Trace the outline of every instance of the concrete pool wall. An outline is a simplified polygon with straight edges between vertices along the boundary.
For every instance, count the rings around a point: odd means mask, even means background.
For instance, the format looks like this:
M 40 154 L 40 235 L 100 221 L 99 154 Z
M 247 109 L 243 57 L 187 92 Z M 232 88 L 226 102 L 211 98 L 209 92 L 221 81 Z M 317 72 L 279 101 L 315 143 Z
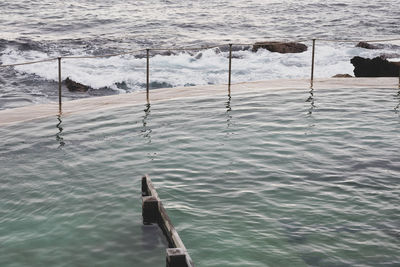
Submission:
M 83 114 L 103 110 L 141 104 L 146 105 L 146 91 L 139 91 L 131 93 L 107 96 L 95 97 L 81 99 L 63 102 L 63 110 L 62 115 L 66 116 L 74 114 Z M 335 78 L 315 79 L 314 82 L 313 90 L 340 88 L 399 88 L 399 79 L 396 77 L 380 77 L 378 78 Z M 150 103 L 154 103 L 166 100 L 193 97 L 201 97 L 219 95 L 228 95 L 228 87 L 225 83 L 224 85 L 207 85 L 187 87 L 179 87 L 150 90 Z M 53 103 L 33 105 L 24 107 L 4 110 L 0 110 L 0 125 L 11 124 L 59 115 L 59 110 L 58 103 Z M 293 89 L 306 90 L 310 90 L 310 79 L 279 79 L 273 80 L 239 83 L 231 85 L 231 96 L 248 92 L 268 90 Z

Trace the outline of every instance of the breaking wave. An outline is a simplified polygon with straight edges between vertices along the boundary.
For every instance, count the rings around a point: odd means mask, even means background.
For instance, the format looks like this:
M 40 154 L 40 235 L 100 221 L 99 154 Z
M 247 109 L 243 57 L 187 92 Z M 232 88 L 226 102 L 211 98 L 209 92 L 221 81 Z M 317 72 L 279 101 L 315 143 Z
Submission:
M 222 84 L 227 83 L 228 53 L 225 49 L 214 48 L 196 52 L 185 52 L 170 54 L 160 54 L 152 55 L 150 61 L 150 78 L 152 88 L 216 84 Z M 78 82 L 89 86 L 94 89 L 109 88 L 119 92 L 127 92 L 145 89 L 146 79 L 146 60 L 143 54 L 117 56 L 105 58 L 81 59 L 62 59 L 62 78 L 66 79 L 68 77 Z M 308 78 L 310 73 L 311 57 L 311 44 L 307 43 L 309 49 L 303 53 L 287 54 L 274 53 L 263 49 L 253 52 L 247 47 L 233 52 L 232 69 L 232 83 L 285 78 Z M 316 47 L 315 77 L 325 78 L 340 73 L 353 75 L 353 67 L 349 61 L 353 56 L 372 57 L 393 53 L 391 49 L 368 50 L 356 47 L 352 44 L 320 43 Z M 45 59 L 51 57 L 58 57 L 59 53 L 47 53 L 39 50 L 25 49 L 18 49 L 22 46 L 10 46 L 2 50 L 0 61 L 4 64 L 8 64 Z M 51 81 L 58 81 L 57 62 L 49 62 L 14 67 L 17 72 L 25 74 L 32 74 L 41 79 Z M 75 50 L 75 55 L 90 55 L 85 51 Z

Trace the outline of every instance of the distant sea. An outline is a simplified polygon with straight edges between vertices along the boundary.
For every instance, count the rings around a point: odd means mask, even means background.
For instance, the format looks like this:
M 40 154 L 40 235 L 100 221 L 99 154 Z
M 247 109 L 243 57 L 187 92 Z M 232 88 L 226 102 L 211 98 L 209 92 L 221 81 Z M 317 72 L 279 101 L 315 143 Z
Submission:
M 2 0 L 0 4 L 0 64 L 9 64 L 43 59 L 51 57 L 73 55 L 101 55 L 145 48 L 196 47 L 233 43 L 250 43 L 267 40 L 304 40 L 309 47 L 311 38 L 362 40 L 400 37 L 400 11 L 398 0 L 381 0 L 370 2 L 357 0 L 335 1 L 308 0 L 304 1 L 282 0 L 278 1 L 264 0 L 219 0 L 197 1 L 140 0 L 136 1 L 108 0 L 74 0 L 64 1 L 44 0 L 40 1 Z M 137 54 L 107 58 L 63 61 L 63 80 L 67 77 L 92 87 L 88 93 L 71 93 L 64 87 L 63 94 L 68 99 L 122 93 L 145 89 L 144 56 Z M 170 54 L 152 54 L 151 65 L 151 88 L 226 83 L 227 58 L 226 49 L 199 50 L 195 53 L 182 52 Z M 4 109 L 52 101 L 57 98 L 57 62 L 39 64 L 0 69 L 0 109 Z M 232 82 L 286 78 L 305 78 L 309 76 L 310 60 L 310 49 L 304 53 L 283 55 L 266 51 L 252 52 L 243 46 L 243 50 L 235 52 Z M 349 61 L 355 55 L 370 57 L 388 53 L 394 60 L 400 57 L 399 47 L 391 44 L 380 50 L 367 50 L 355 47 L 355 43 L 345 43 L 317 42 L 316 59 L 316 77 L 329 77 L 338 73 L 352 73 L 353 68 Z

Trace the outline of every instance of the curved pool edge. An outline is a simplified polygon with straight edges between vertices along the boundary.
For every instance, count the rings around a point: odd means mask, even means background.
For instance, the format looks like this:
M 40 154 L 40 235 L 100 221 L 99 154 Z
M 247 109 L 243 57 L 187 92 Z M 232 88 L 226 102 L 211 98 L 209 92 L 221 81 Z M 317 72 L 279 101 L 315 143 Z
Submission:
M 74 114 L 85 114 L 98 111 L 135 105 L 146 104 L 146 91 L 139 91 L 125 94 L 95 97 L 66 101 L 62 103 L 62 115 L 66 116 Z M 183 98 L 215 96 L 228 94 L 228 88 L 226 84 L 221 85 L 207 85 L 187 87 L 164 88 L 150 91 L 150 103 Z M 315 79 L 313 89 L 353 88 L 398 88 L 398 77 L 375 77 L 373 78 L 333 78 Z M 0 126 L 8 124 L 12 124 L 59 115 L 58 103 L 48 103 L 3 110 L 0 110 Z M 310 89 L 310 83 L 309 79 L 277 79 L 271 80 L 239 83 L 231 85 L 231 95 L 239 94 L 249 92 L 268 90 L 295 89 Z

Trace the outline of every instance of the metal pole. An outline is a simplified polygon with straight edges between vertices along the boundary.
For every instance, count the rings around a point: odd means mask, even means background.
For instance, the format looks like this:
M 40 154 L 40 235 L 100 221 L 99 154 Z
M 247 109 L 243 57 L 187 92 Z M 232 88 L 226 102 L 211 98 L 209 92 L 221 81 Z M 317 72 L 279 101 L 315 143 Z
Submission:
M 314 66 L 315 50 L 315 43 L 316 39 L 312 39 L 312 58 L 311 71 L 311 75 L 310 88 L 313 88 L 314 74 Z
M 59 112 L 61 115 L 62 111 L 62 98 L 61 87 L 62 83 L 61 72 L 61 57 L 58 57 L 58 79 L 59 77 L 58 83 L 59 87 L 58 85 L 59 93 L 58 91 L 59 95 Z
M 146 73 L 146 94 L 147 104 L 150 104 L 149 97 L 149 53 L 150 49 L 146 49 L 147 54 L 147 58 Z
M 228 85 L 228 94 L 230 97 L 231 93 L 231 71 L 232 55 L 232 44 L 229 44 L 229 70 Z

